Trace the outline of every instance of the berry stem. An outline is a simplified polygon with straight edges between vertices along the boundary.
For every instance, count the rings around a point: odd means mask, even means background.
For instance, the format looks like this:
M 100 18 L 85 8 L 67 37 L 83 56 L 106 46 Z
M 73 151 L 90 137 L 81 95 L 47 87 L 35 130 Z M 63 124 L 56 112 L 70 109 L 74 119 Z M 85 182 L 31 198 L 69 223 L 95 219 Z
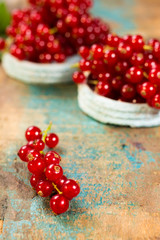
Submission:
M 62 193 L 52 181 L 52 184 L 56 191 L 60 194 L 62 194 Z
M 153 47 L 149 45 L 144 45 L 143 48 L 145 50 L 153 50 Z
M 50 123 L 46 130 L 43 131 L 43 137 L 42 139 L 45 143 L 45 139 L 48 133 L 51 129 L 52 125 L 52 122 L 50 122 Z
M 143 72 L 143 76 L 148 79 L 148 74 L 145 72 Z
M 89 80 L 88 83 L 90 84 L 97 85 L 98 81 L 99 80 Z
M 55 26 L 54 28 L 51 28 L 49 32 L 50 34 L 54 34 L 58 32 L 58 30 Z
M 79 68 L 80 66 L 80 64 L 78 63 L 74 63 L 76 64 L 71 65 L 71 68 Z

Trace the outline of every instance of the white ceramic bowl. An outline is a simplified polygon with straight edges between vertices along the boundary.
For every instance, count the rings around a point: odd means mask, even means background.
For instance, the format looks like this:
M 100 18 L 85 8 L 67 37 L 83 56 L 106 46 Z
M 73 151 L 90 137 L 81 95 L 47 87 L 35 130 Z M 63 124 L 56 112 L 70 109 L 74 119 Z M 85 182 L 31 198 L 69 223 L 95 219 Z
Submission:
M 104 97 L 97 94 L 90 89 L 88 85 L 84 84 L 80 84 L 78 87 L 78 98 L 79 106 L 83 112 L 95 119 L 103 123 L 113 124 L 122 126 L 139 127 L 151 127 L 160 125 L 160 111 L 156 109 L 150 107 L 146 104 L 135 104 L 124 102 L 114 100 L 107 98 Z
M 70 82 L 72 79 L 72 74 L 75 70 L 76 69 L 71 66 L 79 61 L 79 56 L 77 55 L 67 58 L 67 60 L 63 63 L 62 63 L 40 64 L 27 61 L 21 61 L 16 58 L 10 54 L 9 53 L 5 53 L 2 58 L 2 65 L 8 76 L 9 76 L 16 79 L 26 83 L 38 84 L 42 84 L 61 83 Z

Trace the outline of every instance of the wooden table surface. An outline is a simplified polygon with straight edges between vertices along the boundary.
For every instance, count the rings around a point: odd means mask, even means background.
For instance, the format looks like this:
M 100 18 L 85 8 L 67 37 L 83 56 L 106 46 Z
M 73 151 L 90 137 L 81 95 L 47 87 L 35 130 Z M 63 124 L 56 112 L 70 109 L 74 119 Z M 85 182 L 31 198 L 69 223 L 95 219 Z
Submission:
M 72 84 L 51 86 L 28 86 L 7 77 L 0 67 L 0 240 L 15 240 L 19 239 L 30 240 L 63 240 L 107 240 L 160 239 L 160 128 L 134 129 L 104 125 L 93 120 L 82 113 L 78 107 L 76 86 Z M 49 200 L 40 198 L 31 188 L 29 182 L 29 175 L 25 164 L 18 159 L 16 154 L 21 145 L 25 144 L 24 131 L 30 125 L 37 125 L 44 129 L 51 120 L 54 125 L 54 130 L 60 137 L 60 143 L 56 150 L 63 156 L 62 164 L 68 177 L 77 179 L 80 183 L 82 191 L 78 197 L 72 201 L 70 210 L 63 215 L 55 217 L 49 209 Z M 115 32 L 121 33 L 136 32 L 143 33 L 145 37 L 160 37 L 160 0 L 125 0 L 103 1 L 95 0 L 94 13 L 103 17 L 110 22 Z

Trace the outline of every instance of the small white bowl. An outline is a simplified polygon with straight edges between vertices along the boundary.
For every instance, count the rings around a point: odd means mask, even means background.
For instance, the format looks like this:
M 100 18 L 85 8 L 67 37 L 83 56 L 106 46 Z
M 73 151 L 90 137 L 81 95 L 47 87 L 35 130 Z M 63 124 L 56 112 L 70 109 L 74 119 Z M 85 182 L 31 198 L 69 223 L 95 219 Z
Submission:
M 103 123 L 105 123 L 123 126 L 138 127 L 151 127 L 160 125 L 160 111 L 156 109 L 150 107 L 146 104 L 135 104 L 124 102 L 113 100 L 99 95 L 92 91 L 88 85 L 84 84 L 80 84 L 78 87 L 78 98 L 79 106 L 83 112 L 95 119 Z
M 16 58 L 10 54 L 9 53 L 5 53 L 2 58 L 2 65 L 8 76 L 29 84 L 42 84 L 61 83 L 70 82 L 72 79 L 72 75 L 76 68 L 72 68 L 72 65 L 78 62 L 80 58 L 79 58 L 78 54 L 71 57 L 68 57 L 66 61 L 63 63 L 58 63 L 44 64 L 34 63 L 27 61 L 21 61 Z

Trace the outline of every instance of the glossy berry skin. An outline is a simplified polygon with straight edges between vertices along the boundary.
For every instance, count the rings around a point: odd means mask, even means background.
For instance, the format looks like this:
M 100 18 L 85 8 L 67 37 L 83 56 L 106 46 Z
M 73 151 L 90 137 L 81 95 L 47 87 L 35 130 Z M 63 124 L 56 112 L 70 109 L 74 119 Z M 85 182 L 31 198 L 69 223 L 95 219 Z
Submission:
M 149 74 L 148 78 L 151 83 L 155 84 L 160 85 L 160 69 L 158 68 L 154 69 L 152 69 Z
M 47 166 L 48 166 L 52 164 L 59 164 L 61 160 L 61 158 L 59 154 L 53 151 L 51 151 L 47 153 L 44 158 L 45 161 Z
M 2 38 L 0 38 L 0 50 L 3 50 L 5 47 L 5 40 Z
M 64 196 L 69 200 L 71 200 L 75 197 L 80 193 L 80 187 L 78 183 L 77 185 L 77 182 L 73 180 L 69 179 L 62 185 L 63 186 L 59 189 L 62 191 Z
M 117 53 L 113 50 L 107 50 L 104 55 L 104 61 L 108 66 L 112 66 L 116 64 L 118 60 L 118 58 Z
M 58 188 L 58 189 L 62 189 L 61 188 L 66 181 L 67 181 L 67 177 L 63 175 L 60 179 L 57 179 L 59 180 L 55 182 L 55 183 Z
M 119 58 L 125 60 L 125 59 L 129 59 L 131 57 L 132 53 L 132 49 L 130 45 L 125 44 L 122 42 L 120 42 L 117 49 L 118 54 Z
M 25 138 L 26 136 L 27 141 L 33 141 L 39 139 L 43 138 L 42 137 L 42 132 L 39 128 L 35 126 L 32 126 L 28 128 L 25 133 Z
M 133 35 L 131 38 L 131 42 L 130 43 L 133 50 L 133 51 L 140 52 L 143 50 L 144 42 L 144 40 L 142 36 L 138 35 Z
M 57 164 L 53 164 L 49 165 L 46 169 L 45 174 L 48 179 L 53 182 L 55 182 L 59 180 L 63 175 L 63 170 L 61 166 Z
M 151 102 L 152 107 L 157 108 L 155 109 L 160 109 L 160 94 L 156 94 L 153 98 Z
M 68 210 L 69 206 L 69 200 L 62 195 L 60 194 L 56 194 L 58 195 L 54 195 L 51 199 L 50 202 L 50 206 L 53 212 L 57 215 L 59 215 L 66 212 Z
M 41 156 L 41 154 L 37 151 L 34 149 L 33 149 L 29 151 L 28 152 L 26 156 L 26 157 L 27 162 L 34 160 L 36 158 L 40 158 Z
M 51 182 L 47 180 L 42 180 L 38 182 L 36 186 L 36 190 L 37 194 L 41 196 L 42 197 L 47 197 L 51 195 L 54 189 L 54 188 Z
M 149 82 L 145 82 L 139 86 L 139 93 L 143 98 L 148 99 L 153 97 L 156 93 L 157 89 L 154 85 L 155 84 L 153 84 Z
M 108 82 L 111 80 L 111 73 L 107 72 L 105 73 L 101 73 L 98 75 L 98 79 L 99 81 Z
M 87 80 L 86 79 L 85 75 L 81 72 L 76 71 L 76 73 L 75 71 L 72 77 L 74 82 L 78 84 L 83 83 Z
M 130 63 L 134 66 L 138 66 L 136 67 L 143 65 L 145 60 L 144 55 L 141 53 L 133 53 L 133 54 L 130 61 L 132 62 Z
M 32 148 L 28 147 L 30 146 L 25 145 L 23 146 L 22 146 L 18 152 L 18 155 L 21 160 L 25 162 L 29 162 L 28 161 L 27 157 L 26 159 L 28 152 L 32 150 Z
M 40 174 L 36 175 L 38 174 L 33 174 L 30 179 L 30 183 L 33 188 L 37 188 L 36 187 L 39 181 L 40 182 L 42 180 L 46 180 L 46 177 L 44 173 Z
M 94 59 L 101 59 L 103 56 L 103 46 L 97 44 L 93 44 L 95 45 L 92 45 L 91 49 L 91 53 L 92 53 Z
M 45 139 L 45 141 L 46 145 L 50 148 L 53 148 L 57 146 L 59 142 L 59 139 L 57 135 L 53 133 L 51 133 L 47 135 Z
M 118 76 L 114 78 L 113 78 L 111 82 L 111 85 L 114 90 L 119 91 L 120 91 L 123 85 L 123 82 L 122 77 Z
M 126 76 L 126 81 L 130 83 L 137 84 L 135 83 L 140 83 L 142 81 L 143 77 L 143 72 L 140 68 L 136 67 L 131 67 L 126 73 L 125 78 Z
M 45 143 L 40 139 L 39 139 L 32 141 L 28 142 L 28 144 L 27 145 L 33 149 L 35 149 L 37 151 L 43 151 L 45 147 Z
M 101 81 L 99 81 L 96 87 L 96 91 L 99 95 L 104 96 L 110 95 L 108 94 L 111 92 L 111 88 L 109 84 L 109 83 Z
M 123 75 L 127 70 L 129 67 L 129 63 L 126 61 L 121 61 L 117 62 L 117 64 L 115 66 L 115 70 L 119 75 Z
M 119 43 L 120 39 L 117 35 L 112 34 L 108 34 L 106 40 L 106 44 L 112 47 L 117 47 Z
M 157 69 L 158 67 L 157 63 L 153 60 L 148 59 L 148 60 L 145 61 L 144 66 L 144 71 L 147 71 L 145 72 L 150 73 L 151 70 L 153 69 Z
M 25 59 L 25 55 L 22 49 L 17 46 L 18 45 L 13 44 L 10 48 L 10 51 L 11 55 L 12 55 L 18 59 L 20 60 L 24 60 Z
M 121 93 L 122 97 L 126 100 L 131 100 L 135 97 L 136 93 L 136 91 L 135 87 L 131 84 L 127 84 L 123 85 L 123 86 L 121 90 Z
M 80 67 L 81 71 L 90 71 L 91 69 L 91 62 L 92 61 L 83 59 L 81 60 L 80 61 L 79 65 L 80 63 Z
M 89 57 L 90 53 L 90 52 L 89 48 L 85 47 L 86 46 L 81 46 L 79 49 L 79 53 L 82 58 L 87 59 Z
M 28 163 L 28 170 L 33 174 L 38 174 L 38 175 L 43 173 L 46 167 L 45 161 L 41 158 L 35 158 L 35 159 L 29 162 Z

